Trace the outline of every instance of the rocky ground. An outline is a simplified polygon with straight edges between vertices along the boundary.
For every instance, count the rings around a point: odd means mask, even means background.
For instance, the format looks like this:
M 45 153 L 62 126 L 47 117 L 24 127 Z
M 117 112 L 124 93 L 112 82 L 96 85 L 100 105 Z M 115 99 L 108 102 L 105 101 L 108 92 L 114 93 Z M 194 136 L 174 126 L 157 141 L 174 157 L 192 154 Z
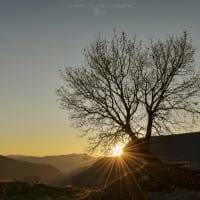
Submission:
M 53 186 L 42 184 L 33 184 L 24 182 L 16 181 L 1 181 L 0 184 L 0 200 L 81 200 L 85 199 L 86 196 L 88 196 L 89 191 L 85 189 L 81 189 L 70 186 L 63 187 Z
M 102 190 L 92 194 L 88 199 L 90 200 L 97 199 L 101 200 L 105 199 L 122 200 L 200 200 L 200 174 L 198 169 L 193 170 L 191 165 L 187 163 L 166 163 L 157 161 L 155 162 L 146 162 L 144 167 L 142 169 L 126 175 L 107 186 Z
M 197 163 L 193 164 L 183 163 L 168 163 L 164 166 L 163 166 L 162 170 L 157 169 L 158 171 L 157 173 L 153 169 L 150 174 L 152 175 L 155 174 L 158 176 L 153 180 L 151 175 L 146 176 L 146 180 L 144 174 L 143 177 L 143 181 L 141 176 L 140 181 L 141 179 L 143 183 L 142 182 L 145 191 L 146 189 L 146 194 L 145 192 L 146 199 L 151 200 L 161 200 L 159 199 L 166 200 L 200 200 L 200 171 L 198 167 L 199 166 Z M 162 172 L 167 172 L 169 173 L 164 173 Z
M 147 199 L 150 200 L 199 200 L 200 198 L 200 191 L 189 190 L 183 189 L 175 189 L 174 191 L 168 192 L 148 192 L 146 195 Z

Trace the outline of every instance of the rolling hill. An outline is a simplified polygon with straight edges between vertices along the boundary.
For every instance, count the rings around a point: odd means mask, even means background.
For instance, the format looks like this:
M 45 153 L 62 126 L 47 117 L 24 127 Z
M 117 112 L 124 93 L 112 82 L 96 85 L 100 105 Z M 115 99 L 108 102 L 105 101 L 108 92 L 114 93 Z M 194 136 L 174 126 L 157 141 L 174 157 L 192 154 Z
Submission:
M 104 187 L 109 183 L 111 183 L 120 177 L 124 176 L 128 173 L 145 167 L 146 164 L 142 156 L 138 154 L 138 155 L 133 153 L 129 155 L 122 158 L 112 158 L 106 157 L 99 160 L 87 169 L 80 171 L 80 173 L 72 174 L 72 176 L 68 176 L 68 183 L 76 186 L 83 187 L 90 187 L 94 188 L 99 187 Z M 169 161 L 173 161 L 177 162 L 182 161 L 191 162 L 191 163 L 195 162 L 200 163 L 200 133 L 191 133 L 189 134 L 184 134 L 165 136 L 153 137 L 151 142 L 150 147 L 151 152 L 159 158 Z
M 40 182 L 48 184 L 59 185 L 65 184 L 64 183 L 66 177 L 60 172 L 60 171 L 53 167 L 49 165 L 45 164 L 33 164 L 28 162 L 22 161 L 18 161 L 4 156 L 0 156 L 0 180 L 18 180 L 30 182 Z
M 59 170 L 66 175 L 67 175 L 76 170 L 80 168 L 88 167 L 89 166 L 95 163 L 98 159 L 97 157 L 87 156 L 86 158 L 85 154 L 70 154 L 68 155 L 49 156 L 40 157 L 30 156 L 11 155 L 8 157 L 21 161 L 26 161 L 32 163 L 43 164 L 47 164 L 53 166 Z

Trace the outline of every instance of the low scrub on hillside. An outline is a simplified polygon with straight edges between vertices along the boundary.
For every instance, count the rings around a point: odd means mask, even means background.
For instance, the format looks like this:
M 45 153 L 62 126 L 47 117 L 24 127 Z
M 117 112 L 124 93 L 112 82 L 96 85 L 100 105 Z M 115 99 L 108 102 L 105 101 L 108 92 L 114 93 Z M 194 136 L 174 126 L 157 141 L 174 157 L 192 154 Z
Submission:
M 23 182 L 7 181 L 3 182 L 0 182 L 0 200 L 81 200 L 86 198 L 91 191 L 84 189 L 86 190 L 76 188 L 71 186 L 61 187 L 50 186 L 42 184 L 31 184 Z

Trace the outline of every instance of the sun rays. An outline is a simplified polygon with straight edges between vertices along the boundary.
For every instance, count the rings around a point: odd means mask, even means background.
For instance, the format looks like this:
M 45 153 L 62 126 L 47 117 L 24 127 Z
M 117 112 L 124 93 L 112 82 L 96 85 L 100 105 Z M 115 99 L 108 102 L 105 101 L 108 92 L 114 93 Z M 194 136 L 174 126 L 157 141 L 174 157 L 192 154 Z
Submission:
M 145 199 L 145 195 L 138 181 L 138 176 L 140 176 L 147 173 L 145 169 L 146 163 L 143 158 L 147 156 L 137 151 L 138 147 L 138 144 L 127 145 L 125 146 L 121 144 L 117 144 L 111 151 L 111 157 L 103 158 L 101 164 L 101 169 L 98 170 L 101 174 L 98 179 L 102 179 L 98 183 L 103 186 L 100 193 L 101 199 L 109 199 L 110 197 L 114 198 L 118 198 L 122 196 L 123 198 L 128 195 L 135 196 L 137 192 L 137 194 L 141 196 Z M 133 194 L 129 194 L 130 189 L 133 190 Z M 113 194 L 112 191 L 116 191 Z M 101 184 L 99 183 L 103 181 Z
M 102 158 L 93 165 L 90 170 L 86 172 L 86 178 L 83 182 L 84 187 L 90 187 L 99 188 L 97 194 L 96 199 L 100 200 L 107 199 L 133 199 L 137 199 L 137 196 L 141 197 L 141 199 L 146 199 L 145 194 L 143 190 L 143 186 L 141 182 L 141 177 L 150 176 L 148 165 L 149 155 L 142 151 L 143 144 L 130 142 L 125 146 L 117 144 L 110 152 L 110 155 Z

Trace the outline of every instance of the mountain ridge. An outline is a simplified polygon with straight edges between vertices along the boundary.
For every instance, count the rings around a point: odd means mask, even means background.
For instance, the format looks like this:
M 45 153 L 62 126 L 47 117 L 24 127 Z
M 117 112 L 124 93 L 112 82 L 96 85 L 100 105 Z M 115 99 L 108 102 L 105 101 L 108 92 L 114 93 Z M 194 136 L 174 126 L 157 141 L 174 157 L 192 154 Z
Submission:
M 13 158 L 20 161 L 26 161 L 31 163 L 44 164 L 48 164 L 60 170 L 63 174 L 67 175 L 79 168 L 86 167 L 91 165 L 95 162 L 96 162 L 98 158 L 96 157 L 88 156 L 84 154 L 77 154 L 73 153 L 75 154 L 57 155 L 37 157 L 39 156 L 33 156 L 15 155 L 10 155 L 7 157 Z
M 20 161 L 4 156 L 0 155 L 0 180 L 18 180 L 30 182 L 34 182 L 34 181 L 46 183 L 48 184 L 63 185 L 66 177 L 57 169 L 52 166 L 45 164 L 35 164 L 24 161 Z

